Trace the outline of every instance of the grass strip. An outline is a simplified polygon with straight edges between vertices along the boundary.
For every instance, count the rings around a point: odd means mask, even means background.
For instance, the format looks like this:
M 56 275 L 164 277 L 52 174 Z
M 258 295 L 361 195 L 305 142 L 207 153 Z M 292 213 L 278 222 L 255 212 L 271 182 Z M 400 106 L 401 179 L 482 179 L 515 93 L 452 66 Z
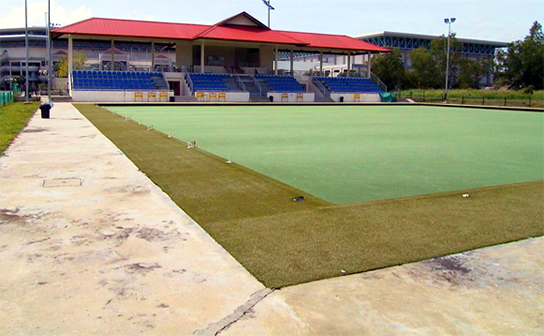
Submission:
M 31 103 L 32 104 L 14 103 L 0 107 L 0 156 L 3 155 L 8 146 L 10 145 L 13 140 L 24 128 L 27 124 L 30 118 L 35 112 L 39 104 L 35 102 Z
M 471 190 L 469 198 L 463 198 L 460 192 L 339 206 L 335 206 L 302 191 L 236 164 L 228 165 L 223 158 L 198 150 L 188 150 L 183 142 L 169 138 L 162 133 L 151 131 L 93 105 L 75 105 L 79 110 L 144 172 L 258 279 L 267 286 L 277 288 L 341 275 L 344 269 L 348 274 L 421 260 L 487 246 L 543 235 L 543 182 L 536 182 Z M 305 195 L 308 199 L 303 202 L 292 202 L 291 197 Z
M 201 224 L 215 239 L 260 280 L 268 287 L 280 287 L 339 276 L 342 270 L 350 274 L 453 254 L 484 247 L 543 235 L 543 182 L 521 184 L 469 190 L 469 199 L 462 196 L 467 191 L 349 205 L 328 207 L 303 212 L 279 214 L 274 216 Z

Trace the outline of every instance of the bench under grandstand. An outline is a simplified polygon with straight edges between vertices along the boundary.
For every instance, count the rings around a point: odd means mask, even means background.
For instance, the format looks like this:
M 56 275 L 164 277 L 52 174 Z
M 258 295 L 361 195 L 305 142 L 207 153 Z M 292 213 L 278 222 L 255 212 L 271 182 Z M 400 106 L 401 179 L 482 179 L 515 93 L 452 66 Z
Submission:
M 148 91 L 167 90 L 168 88 L 163 76 L 161 72 L 141 72 L 119 71 L 93 71 L 75 70 L 73 73 L 73 90 L 80 91 L 122 91 L 129 90 Z
M 314 77 L 313 81 L 318 81 L 324 85 L 329 91 L 339 93 L 374 93 L 378 94 L 384 92 L 375 82 L 370 79 L 366 78 L 357 78 L 335 77 Z

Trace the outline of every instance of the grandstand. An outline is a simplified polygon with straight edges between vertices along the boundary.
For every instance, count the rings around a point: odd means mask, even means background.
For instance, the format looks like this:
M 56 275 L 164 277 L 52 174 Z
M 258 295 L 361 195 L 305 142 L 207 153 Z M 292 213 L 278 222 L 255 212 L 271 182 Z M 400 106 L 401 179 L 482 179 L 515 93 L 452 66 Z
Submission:
M 309 76 L 295 74 L 293 70 L 293 54 L 302 52 L 326 54 L 334 53 L 346 55 L 349 59 L 357 55 L 382 53 L 390 50 L 348 36 L 280 31 L 272 30 L 249 14 L 243 12 L 213 25 L 202 25 L 94 18 L 52 30 L 53 41 L 68 41 L 68 87 L 74 101 L 157 101 L 155 96 L 166 97 L 168 101 L 211 101 L 218 100 L 240 102 L 269 100 L 286 102 L 341 101 L 335 98 L 336 91 Z M 99 40 L 103 44 L 109 43 L 110 48 L 99 55 L 99 68 L 92 71 L 73 70 L 73 47 L 76 40 L 80 43 Z M 115 46 L 130 43 L 135 40 L 142 44 L 149 43 L 151 55 L 149 71 L 136 71 L 128 54 Z M 378 96 L 379 91 L 370 85 L 371 79 L 365 80 L 346 78 L 343 85 L 359 91 L 353 93 Z M 287 72 L 278 70 L 278 61 L 281 54 L 287 52 L 291 55 L 291 70 Z M 164 47 L 160 50 L 175 51 L 160 55 L 162 61 L 176 66 L 157 68 L 156 46 L 159 42 Z

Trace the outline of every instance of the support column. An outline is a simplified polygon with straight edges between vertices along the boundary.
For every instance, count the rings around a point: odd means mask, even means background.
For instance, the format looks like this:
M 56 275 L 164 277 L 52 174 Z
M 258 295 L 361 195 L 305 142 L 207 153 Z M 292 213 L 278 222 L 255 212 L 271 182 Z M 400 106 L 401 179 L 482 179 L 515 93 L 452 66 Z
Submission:
M 320 76 L 323 76 L 323 52 L 320 52 L 320 72 L 319 70 Z
M 151 43 L 151 66 L 150 71 L 155 71 L 155 43 L 153 40 Z
M 205 73 L 205 48 L 204 41 L 202 41 L 201 48 L 201 58 L 200 63 L 201 71 L 199 72 L 204 73 Z
M 111 56 L 110 70 L 112 71 L 115 70 L 115 51 L 114 40 L 111 40 L 111 48 L 110 52 Z
M 294 52 L 291 48 L 290 55 L 290 68 L 291 76 L 294 76 Z
M 274 64 L 275 62 L 274 69 L 275 67 L 274 71 L 275 75 L 278 75 L 278 47 L 276 44 L 275 51 L 275 59 Z
M 347 77 L 349 78 L 351 74 L 350 75 L 351 69 L 351 52 L 349 52 L 347 58 Z
M 370 51 L 368 53 L 367 70 L 367 78 L 371 78 L 371 61 L 372 55 Z
M 73 60 L 73 40 L 71 34 L 68 37 L 68 87 L 69 93 L 71 96 L 72 84 L 72 80 Z

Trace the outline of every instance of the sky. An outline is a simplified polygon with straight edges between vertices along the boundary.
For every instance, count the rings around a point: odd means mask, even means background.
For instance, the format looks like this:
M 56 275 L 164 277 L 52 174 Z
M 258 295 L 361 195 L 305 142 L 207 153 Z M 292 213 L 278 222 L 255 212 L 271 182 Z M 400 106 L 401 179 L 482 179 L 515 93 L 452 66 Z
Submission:
M 459 37 L 509 42 L 525 38 L 534 20 L 544 24 L 544 1 L 522 0 L 414 0 L 407 1 L 393 0 L 370 1 L 365 0 L 270 0 L 276 10 L 272 12 L 272 29 L 340 34 L 355 36 L 381 31 L 389 31 L 437 35 L 447 34 L 447 26 L 443 19 L 448 17 L 457 19 L 451 29 Z M 151 1 L 133 0 L 55 0 L 51 2 L 51 22 L 64 25 L 93 17 L 101 17 L 187 23 L 212 24 L 243 11 L 247 12 L 267 24 L 267 9 L 261 0 L 155 0 Z M 0 14 L 0 28 L 24 27 L 24 0 L 15 0 L 3 5 Z M 28 0 L 29 26 L 44 26 L 47 1 L 38 1 Z

